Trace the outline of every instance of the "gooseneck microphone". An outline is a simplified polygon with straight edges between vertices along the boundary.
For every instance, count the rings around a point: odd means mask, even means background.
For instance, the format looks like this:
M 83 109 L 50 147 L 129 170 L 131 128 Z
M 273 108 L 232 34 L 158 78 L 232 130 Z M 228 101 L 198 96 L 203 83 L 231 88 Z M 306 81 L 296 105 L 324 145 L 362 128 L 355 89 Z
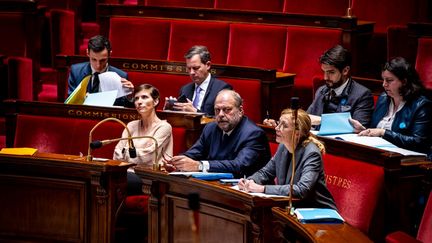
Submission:
M 292 168 L 290 182 L 290 191 L 289 204 L 287 210 L 289 215 L 294 215 L 294 207 L 292 206 L 293 188 L 295 172 L 296 163 L 295 156 L 295 152 L 297 145 L 297 141 L 296 136 L 298 129 L 299 131 L 297 119 L 299 106 L 299 98 L 297 97 L 292 97 L 291 100 L 291 106 L 293 122 L 295 130 L 292 134 L 292 160 L 291 158 Z
M 160 170 L 159 166 L 157 162 L 158 154 L 158 143 L 156 139 L 152 136 L 137 136 L 133 137 L 125 137 L 112 139 L 102 140 L 95 140 L 91 142 L 90 143 L 90 148 L 93 149 L 101 148 L 103 146 L 111 143 L 116 142 L 123 140 L 127 140 L 131 141 L 134 139 L 148 138 L 153 140 L 155 145 L 155 153 L 153 167 L 154 170 Z M 137 154 L 136 153 L 136 148 L 134 147 L 129 147 L 129 156 L 132 158 L 136 158 Z
M 100 121 L 90 130 L 89 135 L 88 153 L 86 157 L 86 161 L 91 161 L 93 160 L 93 156 L 91 154 L 92 150 L 96 148 L 102 147 L 103 145 L 122 140 L 128 140 L 129 146 L 129 153 L 131 158 L 135 158 L 137 156 L 135 147 L 133 143 L 133 139 L 144 138 L 149 138 L 154 140 L 155 146 L 155 156 L 153 164 L 153 170 L 160 170 L 160 167 L 157 161 L 158 145 L 157 141 L 154 137 L 150 136 L 144 136 L 132 137 L 131 133 L 126 124 L 122 121 L 116 118 L 111 117 Z M 121 138 L 113 139 L 98 141 L 92 141 L 92 134 L 96 128 L 107 121 L 114 121 L 120 124 L 124 127 L 128 134 L 128 138 Z
M 191 228 L 193 236 L 193 241 L 194 243 L 198 243 L 200 242 L 199 227 L 199 217 L 200 201 L 200 197 L 198 193 L 192 193 L 188 195 L 188 205 L 191 210 L 190 214 Z

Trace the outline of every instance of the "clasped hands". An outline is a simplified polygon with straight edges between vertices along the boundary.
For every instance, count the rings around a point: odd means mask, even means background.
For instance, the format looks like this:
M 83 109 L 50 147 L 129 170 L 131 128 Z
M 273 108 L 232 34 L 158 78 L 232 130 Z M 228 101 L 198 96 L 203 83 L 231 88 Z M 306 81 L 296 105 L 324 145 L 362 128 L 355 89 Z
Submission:
M 199 162 L 188 157 L 183 155 L 179 155 L 173 157 L 169 159 L 163 158 L 164 163 L 164 167 L 168 172 L 177 171 L 199 171 L 199 168 L 200 162 Z
M 240 179 L 238 185 L 239 189 L 244 191 L 247 192 L 256 192 L 263 193 L 265 188 L 263 185 L 260 185 L 256 183 L 252 180 L 250 180 L 243 178 L 244 179 Z

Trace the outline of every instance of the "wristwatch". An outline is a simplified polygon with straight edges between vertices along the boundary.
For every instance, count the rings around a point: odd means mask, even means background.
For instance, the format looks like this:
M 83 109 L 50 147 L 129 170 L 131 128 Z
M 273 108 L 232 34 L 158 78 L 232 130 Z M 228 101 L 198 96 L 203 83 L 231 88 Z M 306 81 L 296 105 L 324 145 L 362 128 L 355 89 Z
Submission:
M 199 171 L 203 171 L 203 163 L 201 161 L 197 161 L 199 162 L 198 169 Z

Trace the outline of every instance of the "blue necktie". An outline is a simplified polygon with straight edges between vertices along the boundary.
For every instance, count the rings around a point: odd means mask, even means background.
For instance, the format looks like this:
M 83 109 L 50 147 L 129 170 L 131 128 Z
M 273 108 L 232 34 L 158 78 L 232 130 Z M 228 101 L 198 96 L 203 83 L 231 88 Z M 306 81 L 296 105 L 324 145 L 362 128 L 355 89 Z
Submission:
M 193 101 L 193 105 L 197 110 L 198 108 L 199 103 L 200 101 L 200 97 L 201 99 L 200 94 L 201 89 L 198 85 L 198 87 L 196 87 L 195 95 L 195 99 Z

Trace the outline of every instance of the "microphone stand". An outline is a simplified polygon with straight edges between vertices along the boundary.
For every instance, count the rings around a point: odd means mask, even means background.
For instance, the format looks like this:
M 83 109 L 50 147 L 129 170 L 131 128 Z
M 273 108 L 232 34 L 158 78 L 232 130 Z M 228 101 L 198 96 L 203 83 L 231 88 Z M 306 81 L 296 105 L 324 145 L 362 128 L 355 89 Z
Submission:
M 86 161 L 92 161 L 93 159 L 91 152 L 92 150 L 90 145 L 92 141 L 92 134 L 95 129 L 102 124 L 108 121 L 114 121 L 120 124 L 125 128 L 128 133 L 129 143 L 129 147 L 134 148 L 132 141 L 130 138 L 132 137 L 130 131 L 127 126 L 124 122 L 116 118 L 111 117 L 100 121 L 90 130 L 89 135 L 88 153 L 86 159 Z
M 289 215 L 294 215 L 294 207 L 292 206 L 293 188 L 295 172 L 296 164 L 295 156 L 295 152 L 297 145 L 295 141 L 296 141 L 296 132 L 299 130 L 297 121 L 298 105 L 299 107 L 298 101 L 298 97 L 292 97 L 291 100 L 291 109 L 293 110 L 294 128 L 295 129 L 292 135 L 292 159 L 291 157 L 292 168 L 290 182 L 290 191 L 289 204 L 287 208 L 287 211 Z
M 157 164 L 158 152 L 158 143 L 156 139 L 152 136 L 136 136 L 134 137 L 121 138 L 102 140 L 104 141 L 100 141 L 100 147 L 104 145 L 119 141 L 124 140 L 130 140 L 142 138 L 148 138 L 153 140 L 155 145 L 154 159 L 153 166 L 153 170 L 160 170 L 160 167 L 158 163 Z M 98 148 L 99 147 L 92 146 L 93 141 L 90 143 L 90 147 L 94 148 Z

